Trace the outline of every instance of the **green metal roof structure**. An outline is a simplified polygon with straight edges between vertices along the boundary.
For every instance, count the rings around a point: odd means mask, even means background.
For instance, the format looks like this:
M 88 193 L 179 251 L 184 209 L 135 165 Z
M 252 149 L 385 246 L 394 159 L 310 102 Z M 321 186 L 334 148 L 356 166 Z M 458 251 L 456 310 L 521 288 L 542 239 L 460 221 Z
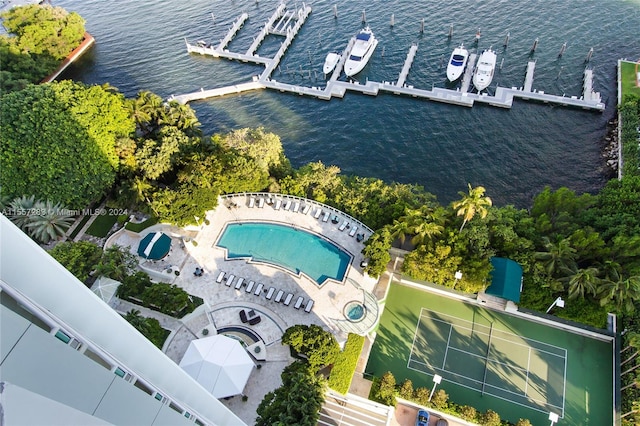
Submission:
M 518 303 L 520 299 L 520 295 L 522 287 L 522 280 L 523 274 L 522 267 L 515 261 L 506 258 L 492 257 L 491 262 L 493 269 L 491 276 L 491 284 L 485 292 L 489 294 L 493 295 Z

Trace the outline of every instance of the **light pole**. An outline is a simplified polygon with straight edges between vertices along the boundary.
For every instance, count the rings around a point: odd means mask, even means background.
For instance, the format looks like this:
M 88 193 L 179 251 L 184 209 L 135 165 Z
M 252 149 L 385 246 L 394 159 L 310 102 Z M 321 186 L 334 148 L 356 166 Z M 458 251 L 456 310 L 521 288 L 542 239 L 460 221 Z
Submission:
M 454 287 L 454 289 L 457 284 L 457 282 L 461 279 L 463 275 L 461 271 L 459 270 L 455 272 L 454 276 L 455 278 Z
M 549 415 L 549 419 L 551 422 L 550 426 L 554 426 L 554 424 L 558 421 L 559 417 L 559 415 L 553 412 L 550 412 Z
M 429 401 L 431 401 L 433 395 L 437 386 L 437 385 L 441 383 L 442 378 L 440 375 L 436 374 L 435 374 L 433 378 L 434 384 L 429 397 Z
M 556 306 L 563 308 L 565 305 L 565 301 L 560 297 L 558 297 L 550 306 L 547 310 L 546 312 L 547 314 Z

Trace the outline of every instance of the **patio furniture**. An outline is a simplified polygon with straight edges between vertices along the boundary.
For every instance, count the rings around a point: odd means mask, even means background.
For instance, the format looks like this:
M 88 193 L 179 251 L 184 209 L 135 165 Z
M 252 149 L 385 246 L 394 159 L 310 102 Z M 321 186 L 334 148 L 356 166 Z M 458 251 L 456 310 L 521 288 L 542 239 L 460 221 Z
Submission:
M 290 208 L 291 204 L 291 200 L 287 199 L 285 202 L 284 207 L 283 205 L 283 210 L 288 211 Z
M 279 290 L 276 296 L 274 301 L 277 303 L 281 302 L 282 298 L 284 294 L 284 292 L 283 290 Z
M 258 296 L 259 294 L 260 296 L 263 290 L 264 285 L 261 283 L 259 283 L 256 288 L 254 295 Z
M 261 317 L 259 316 L 255 316 L 255 317 L 249 320 L 248 323 L 248 324 L 252 326 L 257 324 L 261 322 Z
M 313 216 L 315 219 L 319 219 L 320 215 L 322 214 L 322 210 L 321 208 L 317 208 Z
M 294 305 L 295 310 L 296 309 L 300 309 L 304 300 L 305 299 L 301 296 L 299 296 Z
M 350 237 L 353 237 L 356 233 L 358 228 L 357 226 L 353 226 L 350 231 L 349 234 Z
M 314 303 L 315 302 L 311 299 L 309 299 L 304 309 L 305 312 L 308 313 L 312 310 Z
M 294 204 L 293 210 L 291 210 L 295 213 L 298 213 L 300 207 L 300 203 L 296 201 Z
M 263 208 L 264 206 L 264 201 L 265 201 L 263 197 L 259 197 L 258 202 L 258 208 Z
M 226 272 L 222 271 L 221 270 L 216 280 L 217 283 L 221 283 L 224 278 L 226 274 Z
M 235 278 L 235 275 L 231 274 L 228 278 L 225 284 L 226 286 L 230 287 L 232 284 Z
M 311 206 L 310 204 L 306 204 L 302 209 L 301 213 L 304 215 L 307 215 L 309 213 Z
M 339 228 L 340 231 L 344 231 L 344 229 L 348 226 L 348 222 L 346 221 L 347 220 L 343 221 Z
M 275 291 L 275 289 L 274 287 L 270 287 L 266 295 L 266 299 L 269 300 L 271 300 Z
M 247 285 L 245 290 L 247 293 L 251 293 L 255 284 L 255 283 L 252 279 Z
M 237 282 L 235 286 L 235 289 L 238 290 L 242 287 L 244 280 L 244 278 L 240 277 Z
M 290 304 L 293 297 L 293 295 L 292 293 L 288 293 L 283 303 L 284 303 L 285 306 L 288 306 Z
M 240 309 L 239 315 L 242 322 L 243 323 L 247 323 L 249 319 L 248 320 L 246 312 L 243 308 L 241 311 Z
M 250 197 L 249 199 L 249 203 L 248 207 L 251 208 L 253 208 L 255 205 L 255 199 L 254 197 Z

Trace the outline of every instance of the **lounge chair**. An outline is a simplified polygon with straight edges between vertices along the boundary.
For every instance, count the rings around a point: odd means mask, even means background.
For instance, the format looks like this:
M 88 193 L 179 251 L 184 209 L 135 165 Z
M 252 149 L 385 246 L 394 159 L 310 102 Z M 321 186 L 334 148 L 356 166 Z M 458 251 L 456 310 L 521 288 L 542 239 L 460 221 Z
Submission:
M 358 242 L 362 242 L 363 241 L 365 236 L 364 233 L 359 233 L 361 234 L 357 234 L 356 239 Z
M 235 288 L 237 290 L 238 290 L 242 287 L 244 280 L 244 278 L 240 277 L 236 283 Z
M 246 313 L 246 312 L 243 308 L 241 311 L 240 309 L 239 315 L 242 322 L 243 323 L 247 323 L 248 319 Z
M 309 213 L 311 206 L 308 204 L 306 204 L 303 208 L 301 212 L 303 215 L 307 215 Z
M 284 292 L 283 290 L 279 290 L 276 296 L 274 301 L 277 303 L 281 302 L 282 300 L 283 294 L 284 296 Z
M 260 316 L 256 316 L 254 317 L 248 321 L 248 324 L 252 326 L 257 324 L 261 322 L 261 318 Z
M 315 302 L 311 299 L 309 299 L 304 309 L 305 312 L 308 313 L 312 310 L 314 303 Z
M 274 207 L 275 210 L 279 210 L 281 206 L 282 201 L 280 200 L 282 199 L 277 199 L 275 204 Z
M 339 228 L 340 231 L 344 231 L 344 229 L 348 226 L 348 222 L 346 221 L 347 220 L 343 221 Z
M 264 203 L 265 201 L 263 197 L 259 197 L 258 202 L 258 206 L 259 208 L 263 208 L 264 207 Z
M 254 197 L 250 197 L 249 200 L 248 208 L 249 206 L 249 208 L 253 208 L 255 205 L 255 199 Z
M 235 278 L 235 274 L 234 276 L 233 274 L 229 276 L 225 284 L 230 287 L 232 284 Z
M 301 296 L 299 296 L 294 305 L 295 310 L 296 309 L 300 309 L 301 306 L 304 300 L 305 299 Z
M 300 203 L 296 201 L 294 204 L 293 211 L 295 213 L 297 213 L 298 212 L 300 207 Z
M 287 306 L 291 303 L 293 296 L 293 294 L 292 293 L 288 293 L 283 303 L 284 303 L 285 306 Z
M 322 222 L 328 222 L 330 214 L 331 213 L 327 211 L 326 213 L 325 211 L 323 218 L 322 217 Z
M 247 285 L 245 290 L 247 293 L 251 293 L 255 284 L 255 281 L 251 280 Z
M 349 236 L 353 237 L 356 233 L 358 228 L 357 226 L 353 226 L 350 231 L 349 234 Z
M 216 279 L 217 284 L 218 283 L 221 283 L 223 280 L 227 272 L 221 271 Z
M 291 199 L 290 201 L 289 199 L 285 201 L 283 208 L 283 210 L 288 211 L 290 209 L 291 205 Z
M 313 216 L 315 219 L 319 219 L 320 215 L 322 214 L 322 210 L 321 208 L 317 208 Z
M 264 285 L 261 283 L 259 283 L 256 288 L 254 295 L 259 296 L 257 295 L 261 295 Z
M 275 291 L 275 289 L 274 287 L 270 287 L 266 295 L 266 299 L 269 300 L 271 300 Z

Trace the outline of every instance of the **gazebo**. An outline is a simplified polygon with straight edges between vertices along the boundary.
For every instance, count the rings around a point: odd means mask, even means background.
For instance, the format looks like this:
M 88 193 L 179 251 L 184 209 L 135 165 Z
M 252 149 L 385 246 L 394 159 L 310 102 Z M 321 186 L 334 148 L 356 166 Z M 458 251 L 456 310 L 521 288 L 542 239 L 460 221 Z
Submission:
M 167 234 L 160 232 L 153 232 L 148 234 L 140 241 L 137 252 L 140 257 L 152 260 L 158 260 L 163 258 L 168 254 L 171 247 L 171 239 Z
M 242 394 L 245 386 L 255 365 L 250 356 L 237 340 L 223 335 L 209 337 L 195 340 L 191 342 L 179 365 L 186 372 L 197 381 L 216 398 L 222 398 Z

